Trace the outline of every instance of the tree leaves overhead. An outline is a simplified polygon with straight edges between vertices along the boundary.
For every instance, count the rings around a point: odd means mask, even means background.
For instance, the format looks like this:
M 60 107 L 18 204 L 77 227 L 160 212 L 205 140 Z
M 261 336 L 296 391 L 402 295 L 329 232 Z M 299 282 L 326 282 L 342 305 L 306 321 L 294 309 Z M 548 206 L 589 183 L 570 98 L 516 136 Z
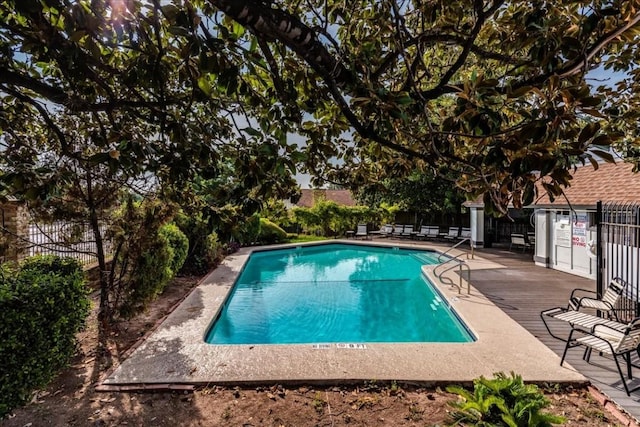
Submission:
M 38 173 L 42 166 L 56 164 L 37 154 L 41 152 L 55 153 L 57 157 L 105 164 L 113 176 L 120 174 L 135 178 L 153 174 L 158 181 L 180 186 L 197 175 L 207 178 L 219 177 L 223 164 L 235 163 L 234 177 L 252 185 L 245 191 L 253 191 L 258 181 L 258 194 L 287 197 L 293 190 L 291 181 L 297 167 L 291 156 L 300 156 L 296 146 L 287 143 L 288 121 L 282 120 L 283 108 L 274 105 L 274 91 L 268 92 L 260 57 L 248 65 L 246 59 L 250 53 L 240 41 L 245 29 L 211 10 L 197 9 L 191 2 L 101 1 L 20 1 L 0 3 L 0 86 L 0 145 L 5 153 L 0 177 L 6 193 L 36 195 L 30 188 L 35 186 L 45 190 L 37 192 L 38 197 L 46 198 L 49 190 L 40 185 L 50 177 Z M 81 123 L 86 130 L 84 139 L 78 139 L 74 121 Z M 255 164 L 274 165 L 274 169 L 256 168 Z M 21 185 L 16 185 L 15 175 L 20 177 Z M 264 147 L 276 147 L 265 154 Z M 253 148 L 262 145 L 262 151 Z
M 345 162 L 327 163 L 327 158 L 315 168 L 325 180 L 361 184 L 385 175 L 409 174 L 426 166 L 456 174 L 458 184 L 472 195 L 486 193 L 488 202 L 503 212 L 508 204 L 521 205 L 525 194 L 528 203 L 535 192 L 534 182 L 544 175 L 549 181 L 546 188 L 558 195 L 569 181 L 569 171 L 575 163 L 593 159 L 612 160 L 612 155 L 589 150 L 596 144 L 624 147 L 637 145 L 637 133 L 629 123 L 638 96 L 630 90 L 637 77 L 639 14 L 638 1 L 550 1 L 546 2 L 470 1 L 286 2 L 208 0 L 260 38 L 273 41 L 274 51 L 283 55 L 281 73 L 314 71 L 319 83 L 308 96 L 297 86 L 299 98 L 314 100 L 307 110 L 316 119 L 305 126 L 315 152 L 324 152 Z M 589 78 L 589 72 L 603 63 L 611 69 L 628 71 L 627 80 L 620 81 L 618 90 L 602 91 Z M 346 121 L 353 130 L 354 147 L 335 142 Z M 299 62 L 288 62 L 281 46 L 286 46 Z M 611 110 L 623 100 L 624 119 Z M 317 149 L 321 141 L 335 151 Z
M 68 114 L 95 113 L 116 130 L 121 126 L 113 112 L 148 127 L 148 138 L 158 140 L 143 162 L 130 161 L 133 166 L 143 165 L 171 180 L 185 179 L 192 171 L 207 170 L 215 177 L 220 158 L 230 160 L 246 184 L 285 193 L 281 187 L 258 184 L 289 177 L 301 160 L 322 181 L 360 185 L 368 182 L 411 175 L 414 171 L 434 170 L 456 178 L 456 183 L 472 197 L 484 193 L 486 201 L 501 212 L 535 198 L 535 181 L 544 178 L 546 190 L 558 195 L 570 180 L 570 169 L 577 163 L 614 159 L 604 150 L 611 145 L 630 158 L 637 155 L 640 74 L 638 66 L 640 8 L 639 1 L 415 1 L 397 0 L 367 1 L 202 0 L 142 1 L 131 0 L 15 1 L 0 4 L 0 91 L 3 97 L 0 125 L 6 139 L 13 121 L 35 116 L 65 148 L 65 132 L 53 114 L 64 109 Z M 134 150 L 126 138 L 118 138 L 123 148 L 112 143 L 98 160 L 122 165 Z M 596 81 L 589 72 L 598 67 L 615 72 L 616 81 Z M 294 131 L 307 139 L 300 148 L 286 138 Z M 244 147 L 264 144 L 264 150 Z M 265 166 L 277 172 L 269 178 Z

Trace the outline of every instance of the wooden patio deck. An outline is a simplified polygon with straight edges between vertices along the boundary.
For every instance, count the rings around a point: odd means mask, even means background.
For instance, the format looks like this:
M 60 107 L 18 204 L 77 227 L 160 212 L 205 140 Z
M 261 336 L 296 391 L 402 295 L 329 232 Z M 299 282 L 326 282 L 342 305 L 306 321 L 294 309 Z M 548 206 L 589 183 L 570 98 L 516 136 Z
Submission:
M 564 343 L 551 337 L 540 318 L 540 311 L 557 306 L 566 306 L 569 295 L 574 288 L 595 289 L 595 281 L 554 270 L 536 266 L 533 262 L 531 253 L 512 252 L 500 248 L 476 250 L 477 255 L 502 265 L 507 268 L 480 270 L 473 270 L 471 277 L 472 285 L 561 357 L 564 350 Z M 627 396 L 620 381 L 620 377 L 612 360 L 593 354 L 590 364 L 582 361 L 582 348 L 569 349 L 567 360 L 576 369 L 590 380 L 592 384 L 636 419 L 640 420 L 640 391 L 634 392 Z M 554 333 L 559 330 L 561 335 L 568 336 L 570 328 L 562 322 L 554 322 Z M 634 373 L 637 377 L 629 384 L 633 386 L 640 385 L 640 370 L 635 369 Z

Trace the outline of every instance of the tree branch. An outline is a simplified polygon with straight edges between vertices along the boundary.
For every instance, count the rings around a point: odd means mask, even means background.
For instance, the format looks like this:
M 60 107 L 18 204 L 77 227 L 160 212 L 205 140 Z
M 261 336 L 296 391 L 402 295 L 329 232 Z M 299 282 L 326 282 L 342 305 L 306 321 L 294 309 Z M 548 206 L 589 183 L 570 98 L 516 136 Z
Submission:
M 306 25 L 297 18 L 281 10 L 272 8 L 263 2 L 248 0 L 209 0 L 210 3 L 240 24 L 250 29 L 259 37 L 266 37 L 268 41 L 276 39 L 298 54 L 317 72 L 326 79 L 334 81 L 339 87 L 350 86 L 356 83 L 355 75 L 332 55 L 319 40 L 315 31 Z

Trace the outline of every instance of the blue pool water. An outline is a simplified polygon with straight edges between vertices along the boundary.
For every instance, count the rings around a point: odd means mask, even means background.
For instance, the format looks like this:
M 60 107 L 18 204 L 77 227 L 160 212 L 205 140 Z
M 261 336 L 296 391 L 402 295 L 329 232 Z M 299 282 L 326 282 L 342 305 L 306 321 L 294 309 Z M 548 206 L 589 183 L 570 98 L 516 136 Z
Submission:
M 407 342 L 473 342 L 473 337 L 421 273 L 422 264 L 437 264 L 437 253 L 425 251 L 344 244 L 329 244 L 253 253 L 246 264 L 220 314 L 208 333 L 205 341 L 214 344 L 253 344 Z

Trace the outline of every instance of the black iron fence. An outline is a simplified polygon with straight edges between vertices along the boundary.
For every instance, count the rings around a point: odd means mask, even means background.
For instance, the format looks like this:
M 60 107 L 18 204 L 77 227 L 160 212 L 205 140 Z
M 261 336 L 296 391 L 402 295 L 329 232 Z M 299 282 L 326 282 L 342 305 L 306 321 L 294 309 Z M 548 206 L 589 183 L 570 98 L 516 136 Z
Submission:
M 640 204 L 634 203 L 602 203 L 598 202 L 598 239 L 597 243 L 598 273 L 598 281 L 597 290 L 601 295 L 612 278 L 618 277 L 629 283 L 618 308 L 621 319 L 628 321 L 640 314 Z

